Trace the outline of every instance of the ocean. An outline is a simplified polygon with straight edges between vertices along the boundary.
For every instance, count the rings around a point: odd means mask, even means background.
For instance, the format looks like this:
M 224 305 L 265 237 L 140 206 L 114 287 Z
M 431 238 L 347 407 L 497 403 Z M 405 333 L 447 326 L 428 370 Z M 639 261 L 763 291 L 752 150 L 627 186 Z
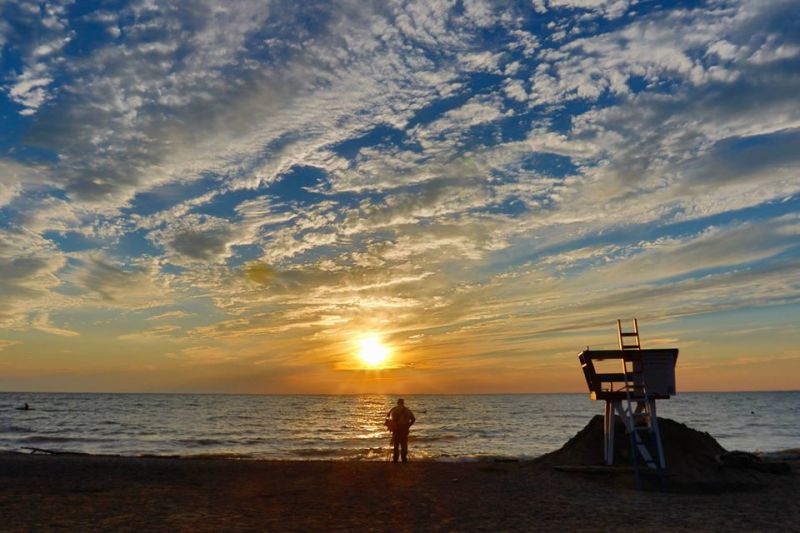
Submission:
M 384 416 L 397 397 L 380 395 L 251 395 L 31 393 L 0 393 L 0 451 L 25 451 L 29 448 L 101 454 L 183 456 L 219 456 L 249 459 L 304 460 L 387 460 L 389 452 L 389 437 L 383 425 Z M 406 395 L 406 405 L 416 413 L 417 421 L 411 432 L 410 453 L 411 460 L 463 461 L 487 459 L 530 459 L 558 448 L 584 426 L 594 414 L 602 414 L 603 404 L 580 394 L 453 395 Z M 800 392 L 750 392 L 742 393 L 685 393 L 658 403 L 659 416 L 668 417 L 714 436 L 726 449 L 768 452 L 800 447 Z M 15 409 L 27 402 L 32 409 L 27 411 Z

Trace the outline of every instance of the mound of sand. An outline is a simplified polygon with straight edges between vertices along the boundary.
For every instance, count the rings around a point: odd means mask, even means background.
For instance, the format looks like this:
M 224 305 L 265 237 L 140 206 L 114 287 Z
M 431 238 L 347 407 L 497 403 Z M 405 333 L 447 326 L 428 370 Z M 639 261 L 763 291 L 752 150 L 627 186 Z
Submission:
M 728 452 L 710 435 L 669 419 L 658 418 L 666 464 L 663 480 L 665 490 L 681 492 L 721 492 L 759 488 L 765 484 L 771 474 L 740 462 L 736 464 L 725 464 L 724 458 Z M 631 454 L 630 441 L 620 420 L 617 425 L 615 444 L 615 467 L 583 469 L 574 467 L 603 465 L 603 417 L 598 415 L 592 418 L 589 423 L 560 449 L 541 457 L 536 461 L 542 466 L 555 467 L 562 466 L 573 467 L 571 471 L 584 472 L 604 483 L 610 483 L 617 486 L 633 485 L 634 477 L 631 468 Z M 656 476 L 645 476 L 645 486 L 660 489 L 661 483 Z

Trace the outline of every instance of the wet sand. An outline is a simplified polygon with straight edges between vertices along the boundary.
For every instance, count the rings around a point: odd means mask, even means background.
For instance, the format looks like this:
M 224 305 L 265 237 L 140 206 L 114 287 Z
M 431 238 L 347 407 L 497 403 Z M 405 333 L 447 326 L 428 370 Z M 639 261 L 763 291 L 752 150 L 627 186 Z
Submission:
M 541 461 L 510 463 L 447 463 L 425 462 L 402 464 L 367 462 L 292 462 L 19 454 L 0 454 L 0 528 L 4 531 L 520 531 L 605 531 L 628 526 L 640 531 L 800 531 L 800 508 L 796 500 L 800 490 L 799 474 L 767 476 L 764 486 L 757 490 L 711 494 L 683 494 L 639 491 L 603 481 L 605 475 L 560 472 Z

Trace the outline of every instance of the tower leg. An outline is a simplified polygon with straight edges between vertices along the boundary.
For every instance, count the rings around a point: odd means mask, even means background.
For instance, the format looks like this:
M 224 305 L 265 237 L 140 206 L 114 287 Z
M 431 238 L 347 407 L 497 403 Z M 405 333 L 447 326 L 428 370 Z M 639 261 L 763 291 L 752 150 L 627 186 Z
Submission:
M 612 465 L 614 460 L 614 454 L 615 422 L 615 402 L 609 401 L 605 401 L 604 422 L 604 459 L 607 465 Z
M 651 421 L 651 425 L 656 443 L 658 459 L 660 468 L 665 468 L 665 460 L 657 416 L 656 409 L 656 403 L 654 399 L 648 400 L 649 406 L 649 414 Z
M 610 408 L 610 402 L 606 400 L 604 408 L 603 428 L 604 432 L 603 449 L 603 457 L 606 464 L 610 464 L 608 461 L 609 439 L 609 422 L 610 416 L 609 412 Z

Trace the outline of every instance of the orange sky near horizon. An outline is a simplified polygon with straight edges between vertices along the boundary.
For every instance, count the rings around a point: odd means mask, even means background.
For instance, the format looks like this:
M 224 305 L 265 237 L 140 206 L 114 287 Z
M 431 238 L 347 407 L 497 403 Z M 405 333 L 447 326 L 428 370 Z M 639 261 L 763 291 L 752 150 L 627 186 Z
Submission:
M 156 392 L 201 392 L 267 394 L 349 394 L 368 393 L 395 394 L 532 393 L 587 392 L 576 354 L 587 345 L 600 350 L 616 348 L 615 323 L 605 327 L 543 334 L 528 340 L 503 339 L 503 330 L 402 338 L 387 334 L 379 337 L 391 352 L 381 368 L 371 368 L 359 358 L 359 335 L 337 341 L 306 341 L 304 348 L 279 359 L 268 351 L 281 348 L 270 338 L 259 343 L 231 341 L 216 348 L 202 347 L 176 358 L 173 347 L 157 339 L 132 337 L 122 342 L 117 339 L 75 339 L 74 350 L 68 337 L 53 345 L 31 341 L 6 348 L 1 365 L 0 386 L 5 390 L 39 391 Z M 640 323 L 643 347 L 677 347 L 680 351 L 677 368 L 678 391 L 800 390 L 800 357 L 789 324 L 782 330 L 771 327 L 757 331 L 732 330 L 714 340 L 704 336 L 705 324 L 693 329 L 674 322 L 667 324 Z M 777 332 L 787 340 L 773 343 L 771 353 L 764 353 L 763 338 Z M 34 358 L 22 347 L 39 351 Z

